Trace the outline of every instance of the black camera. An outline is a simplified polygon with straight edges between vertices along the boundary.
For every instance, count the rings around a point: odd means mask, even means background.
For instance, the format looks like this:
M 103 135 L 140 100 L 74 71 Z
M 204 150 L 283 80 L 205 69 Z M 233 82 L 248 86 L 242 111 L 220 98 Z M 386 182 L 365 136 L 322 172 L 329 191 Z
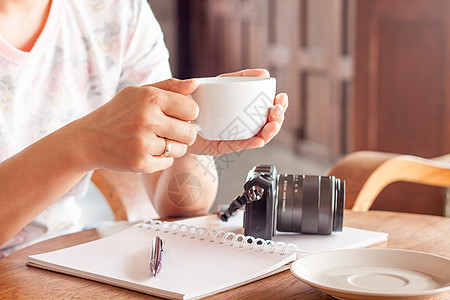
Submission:
M 240 196 L 236 197 L 226 211 L 219 216 L 225 222 L 238 209 L 245 204 L 244 221 L 244 230 L 246 235 L 267 239 L 271 239 L 277 231 L 313 234 L 329 234 L 333 232 L 342 231 L 345 196 L 345 181 L 338 179 L 333 176 L 317 176 L 282 174 L 277 173 L 275 166 L 267 165 L 259 165 L 249 171 L 244 187 L 244 193 Z

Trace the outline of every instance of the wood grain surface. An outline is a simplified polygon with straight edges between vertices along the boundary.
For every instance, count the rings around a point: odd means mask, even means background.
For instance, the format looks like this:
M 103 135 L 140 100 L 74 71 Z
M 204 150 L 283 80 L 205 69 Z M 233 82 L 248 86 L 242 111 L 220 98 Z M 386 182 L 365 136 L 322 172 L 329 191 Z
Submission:
M 142 299 L 153 299 L 154 297 L 124 289 L 83 279 L 26 266 L 28 255 L 41 253 L 74 245 L 99 238 L 99 233 L 94 229 L 59 237 L 30 246 L 12 254 L 0 261 L 0 299 Z M 422 251 L 443 256 L 450 257 L 450 219 L 445 217 L 379 211 L 359 212 L 345 211 L 344 224 L 346 226 L 389 233 L 388 241 L 372 246 L 378 248 L 396 248 Z M 332 299 L 331 297 L 317 290 L 298 280 L 288 270 L 258 281 L 210 297 L 207 299 Z M 450 299 L 450 293 L 436 296 L 431 299 Z

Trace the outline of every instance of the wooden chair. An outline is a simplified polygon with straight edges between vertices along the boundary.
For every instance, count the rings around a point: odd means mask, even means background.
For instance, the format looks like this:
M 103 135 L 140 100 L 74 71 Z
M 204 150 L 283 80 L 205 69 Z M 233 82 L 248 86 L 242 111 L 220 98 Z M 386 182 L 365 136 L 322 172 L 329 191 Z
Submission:
M 450 154 L 430 159 L 426 159 L 415 156 L 369 151 L 360 151 L 348 155 L 343 158 L 333 167 L 329 170 L 328 174 L 346 180 L 346 208 L 351 208 L 355 211 L 366 211 L 375 206 L 374 202 L 388 186 L 402 182 L 420 184 L 422 189 L 428 186 L 442 187 L 439 192 L 434 191 L 434 197 L 440 196 L 442 200 L 431 200 L 428 195 L 417 195 L 416 190 L 407 185 L 399 186 L 403 188 L 395 197 L 376 209 L 391 210 L 404 210 L 408 212 L 425 213 L 444 215 L 445 211 L 445 197 L 442 191 L 443 187 L 450 187 Z M 414 196 L 419 200 L 414 206 L 410 201 Z M 390 209 L 395 206 L 398 209 Z
M 93 175 L 91 179 L 103 195 L 109 204 L 113 212 L 116 221 L 124 220 L 131 221 L 136 221 L 148 218 L 158 218 L 159 216 L 148 198 L 143 184 L 138 174 L 122 172 L 116 172 L 104 169 L 99 169 L 94 171 Z

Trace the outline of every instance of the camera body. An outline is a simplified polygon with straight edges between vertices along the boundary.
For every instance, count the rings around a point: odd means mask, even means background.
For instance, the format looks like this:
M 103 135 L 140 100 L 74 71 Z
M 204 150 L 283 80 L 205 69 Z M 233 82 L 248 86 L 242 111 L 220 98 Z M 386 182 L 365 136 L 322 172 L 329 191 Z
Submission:
M 278 201 L 277 188 L 277 172 L 275 166 L 267 165 L 259 165 L 261 166 L 256 166 L 249 171 L 244 186 L 244 190 L 247 191 L 251 190 L 253 186 L 258 186 L 264 189 L 262 196 L 259 200 L 247 202 L 244 213 L 244 234 L 249 236 L 260 237 L 266 239 L 270 239 L 275 234 L 277 222 L 274 211 Z
M 244 187 L 244 193 L 241 202 L 246 202 L 246 208 L 244 214 L 244 230 L 246 235 L 267 239 L 271 239 L 277 231 L 306 233 L 311 234 L 330 234 L 337 231 L 342 231 L 345 196 L 345 182 L 332 176 L 317 176 L 278 174 L 274 165 L 258 165 L 249 171 Z

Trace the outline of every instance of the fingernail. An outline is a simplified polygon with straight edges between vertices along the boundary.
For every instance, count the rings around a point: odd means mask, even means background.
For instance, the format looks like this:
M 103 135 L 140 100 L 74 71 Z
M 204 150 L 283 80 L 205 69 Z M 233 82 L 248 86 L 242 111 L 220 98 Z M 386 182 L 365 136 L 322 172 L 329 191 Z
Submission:
M 267 70 L 263 69 L 246 69 L 248 70 L 243 70 L 245 71 L 241 74 L 244 76 L 255 76 L 270 77 L 270 73 Z
M 189 134 L 188 132 L 190 143 L 191 141 L 191 144 L 195 142 L 197 136 L 197 132 L 194 126 L 191 126 L 189 130 Z
M 285 105 L 288 103 L 288 95 L 286 93 L 282 93 L 283 96 L 281 100 L 282 104 Z

